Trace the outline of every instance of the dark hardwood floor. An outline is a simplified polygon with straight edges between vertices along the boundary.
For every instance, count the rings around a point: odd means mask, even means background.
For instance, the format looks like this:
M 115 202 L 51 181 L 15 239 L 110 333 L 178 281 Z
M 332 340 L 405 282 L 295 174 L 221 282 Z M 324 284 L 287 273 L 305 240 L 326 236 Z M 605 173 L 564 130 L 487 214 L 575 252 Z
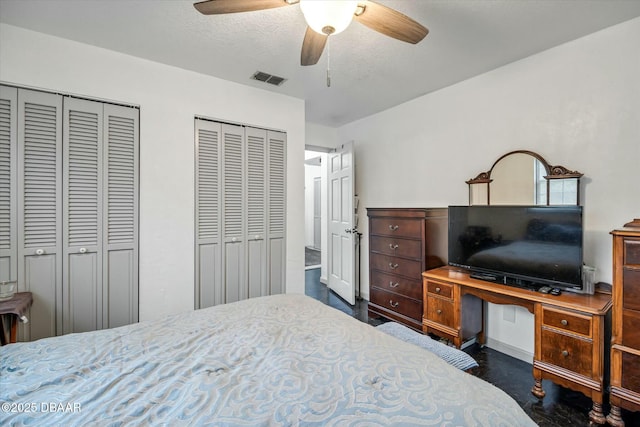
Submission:
M 542 427 L 562 427 L 585 426 L 589 425 L 588 413 L 591 408 L 591 400 L 581 394 L 557 385 L 547 380 L 542 381 L 546 395 L 544 399 L 540 400 L 533 396 L 530 391 L 533 385 L 532 365 L 489 348 L 473 345 L 464 350 L 478 361 L 479 367 L 474 370 L 473 374 L 495 385 L 515 399 L 518 403 L 534 421 Z M 380 319 L 368 319 L 367 306 L 367 301 L 363 300 L 356 301 L 355 306 L 351 306 L 339 297 L 320 282 L 320 269 L 306 270 L 305 284 L 306 294 L 359 320 L 376 326 L 385 321 Z M 640 426 L 640 413 L 631 413 L 623 410 L 623 417 L 627 427 Z M 609 410 L 609 406 L 605 405 L 605 415 Z

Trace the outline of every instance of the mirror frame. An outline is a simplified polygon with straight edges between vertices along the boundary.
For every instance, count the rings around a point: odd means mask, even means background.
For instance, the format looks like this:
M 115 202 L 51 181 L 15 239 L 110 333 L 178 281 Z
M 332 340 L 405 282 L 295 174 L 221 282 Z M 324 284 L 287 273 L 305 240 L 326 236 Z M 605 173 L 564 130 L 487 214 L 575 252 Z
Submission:
M 580 205 L 580 179 L 584 174 L 577 171 L 573 171 L 563 166 L 550 164 L 541 156 L 534 152 L 526 150 L 515 150 L 507 153 L 498 158 L 487 172 L 480 173 L 476 177 L 466 181 L 469 191 L 469 205 L 472 205 L 472 191 L 473 185 L 482 185 L 486 183 L 487 205 L 490 205 L 490 185 L 493 180 L 491 177 L 491 173 L 500 161 L 511 155 L 518 154 L 530 155 L 536 159 L 544 166 L 546 173 L 544 177 L 546 179 L 547 195 L 546 205 L 550 205 L 550 184 L 551 180 L 560 179 L 577 179 L 576 205 Z

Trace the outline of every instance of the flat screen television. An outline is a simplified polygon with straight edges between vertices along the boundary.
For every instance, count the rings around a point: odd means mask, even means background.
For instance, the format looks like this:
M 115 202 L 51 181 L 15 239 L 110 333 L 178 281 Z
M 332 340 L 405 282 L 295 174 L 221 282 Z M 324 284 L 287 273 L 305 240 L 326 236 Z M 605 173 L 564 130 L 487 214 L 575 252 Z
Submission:
M 472 277 L 504 284 L 536 289 L 542 286 L 556 287 L 580 292 L 582 287 L 583 243 L 583 214 L 581 206 L 449 206 L 448 253 L 449 264 L 469 270 Z

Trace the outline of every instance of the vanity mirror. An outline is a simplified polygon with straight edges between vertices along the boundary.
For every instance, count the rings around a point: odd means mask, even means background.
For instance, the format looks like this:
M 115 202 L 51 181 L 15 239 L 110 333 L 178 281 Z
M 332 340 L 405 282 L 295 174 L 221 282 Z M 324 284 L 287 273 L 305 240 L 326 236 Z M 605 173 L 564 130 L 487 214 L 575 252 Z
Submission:
M 580 205 L 580 178 L 584 175 L 579 172 L 570 170 L 563 166 L 552 166 L 541 156 L 535 152 L 523 150 L 516 150 L 508 153 L 498 158 L 487 172 L 483 172 L 466 182 L 469 186 L 469 205 L 498 205 L 502 204 L 517 205 Z

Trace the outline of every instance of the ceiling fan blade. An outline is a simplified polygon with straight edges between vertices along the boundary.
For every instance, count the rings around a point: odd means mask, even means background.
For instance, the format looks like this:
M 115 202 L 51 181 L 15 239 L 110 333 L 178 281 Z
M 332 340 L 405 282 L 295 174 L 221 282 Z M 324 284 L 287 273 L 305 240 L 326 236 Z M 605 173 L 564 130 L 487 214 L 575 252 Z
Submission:
M 194 7 L 201 13 L 207 15 L 255 11 L 292 5 L 299 2 L 296 0 L 206 0 L 194 4 Z
M 302 47 L 301 56 L 301 65 L 306 66 L 311 65 L 315 65 L 318 61 L 323 52 L 328 36 L 316 32 L 309 27 L 307 27 Z
M 397 11 L 386 6 L 370 1 L 360 1 L 354 19 L 372 29 L 383 34 L 399 40 L 414 44 L 420 42 L 428 33 L 428 29 L 412 19 Z M 362 7 L 365 10 L 359 13 Z

